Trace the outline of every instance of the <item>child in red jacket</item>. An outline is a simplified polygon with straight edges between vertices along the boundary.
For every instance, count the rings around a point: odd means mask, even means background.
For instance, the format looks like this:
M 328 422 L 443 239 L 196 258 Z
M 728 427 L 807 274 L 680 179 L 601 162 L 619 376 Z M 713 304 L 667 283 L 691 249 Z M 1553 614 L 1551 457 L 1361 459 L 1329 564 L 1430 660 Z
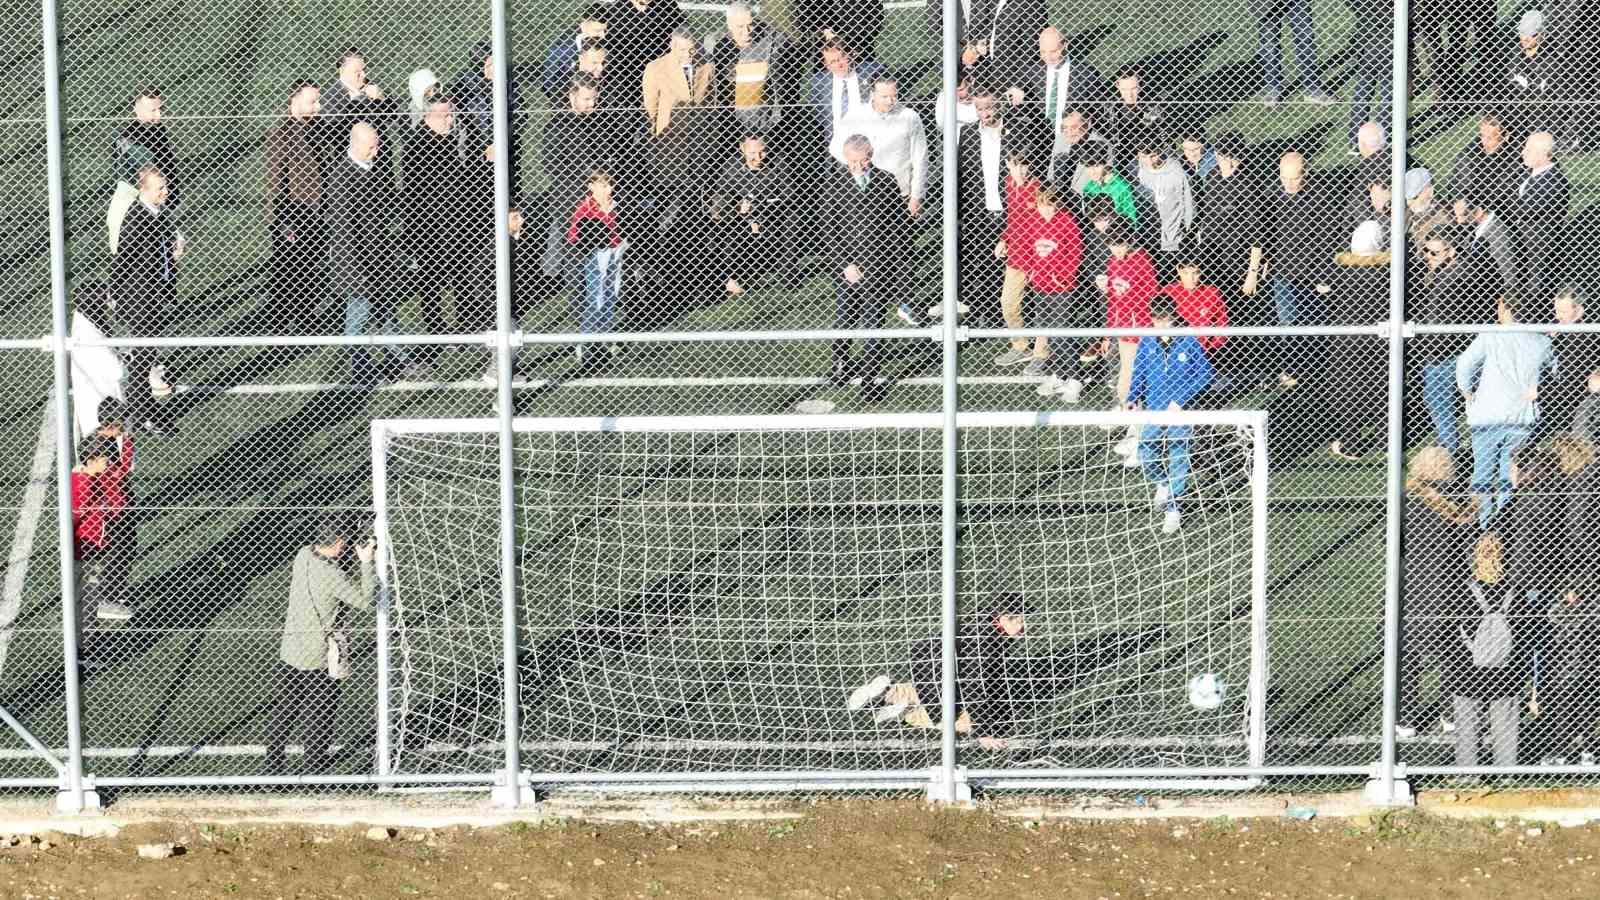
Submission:
M 1107 230 L 1106 239 L 1110 253 L 1105 274 L 1095 280 L 1107 299 L 1106 328 L 1132 328 L 1151 327 L 1150 301 L 1159 292 L 1159 284 L 1150 255 L 1138 246 L 1130 227 L 1120 221 Z M 1114 410 L 1122 410 L 1126 405 L 1140 336 L 1122 336 L 1116 341 L 1119 365 Z M 1137 434 L 1131 428 L 1113 450 L 1136 466 Z M 1101 342 L 1101 353 L 1109 354 L 1111 341 L 1109 337 Z
M 108 500 L 106 475 L 117 463 L 118 454 L 115 440 L 95 433 L 84 438 L 78 446 L 78 463 L 70 472 L 74 557 L 78 564 L 79 622 L 85 625 L 91 614 L 100 619 L 125 620 L 132 617 L 131 611 L 127 606 L 104 597 L 102 587 L 104 580 L 104 553 L 107 547 L 108 519 L 113 514 Z
M 1162 294 L 1173 300 L 1182 323 L 1190 327 L 1227 327 L 1229 323 L 1227 304 L 1218 287 L 1200 282 L 1202 274 L 1197 255 L 1186 250 L 1178 254 L 1177 267 L 1178 281 L 1163 288 Z M 1231 389 L 1232 381 L 1228 375 L 1233 348 L 1227 335 L 1204 335 L 1197 338 L 1216 370 L 1216 376 L 1207 392 L 1209 397 Z
M 1071 326 L 1071 297 L 1077 286 L 1077 272 L 1083 256 L 1082 234 L 1075 217 L 1062 206 L 1054 188 L 1047 186 L 1038 189 L 1031 205 L 1008 219 L 1005 241 L 1008 246 L 1008 284 L 1013 271 L 1018 272 L 1025 281 L 1033 323 L 1043 328 Z M 1034 339 L 1030 362 L 1023 374 L 1043 377 L 1052 367 L 1049 340 L 1042 335 Z M 1027 351 L 1027 341 L 1023 338 L 1020 349 Z
M 1006 227 L 995 249 L 996 257 L 1007 261 L 1001 297 L 1002 314 L 1007 328 L 1018 329 L 1024 327 L 1022 305 L 1028 282 L 1025 263 L 1019 259 L 1026 253 L 1020 243 L 1025 239 L 1017 230 L 1021 223 L 1033 210 L 1040 182 L 1031 172 L 1029 160 L 1025 154 L 1015 151 L 1007 157 L 1008 172 L 1004 183 L 1006 198 Z M 1006 367 L 1027 363 L 1030 359 L 1027 339 L 1021 336 L 1010 338 L 1010 348 L 995 358 L 995 366 Z

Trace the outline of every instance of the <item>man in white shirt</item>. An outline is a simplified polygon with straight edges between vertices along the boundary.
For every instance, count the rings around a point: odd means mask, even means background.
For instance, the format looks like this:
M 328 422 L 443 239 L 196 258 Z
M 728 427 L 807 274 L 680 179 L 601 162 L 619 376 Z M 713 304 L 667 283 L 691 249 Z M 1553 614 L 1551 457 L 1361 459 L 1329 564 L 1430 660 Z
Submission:
M 924 125 L 918 112 L 898 103 L 898 82 L 885 73 L 874 80 L 870 102 L 867 106 L 846 116 L 834 130 L 829 149 L 832 156 L 843 164 L 845 139 L 852 134 L 861 134 L 869 140 L 873 149 L 873 166 L 894 176 L 909 213 L 914 217 L 921 214 L 927 181 L 928 149 Z

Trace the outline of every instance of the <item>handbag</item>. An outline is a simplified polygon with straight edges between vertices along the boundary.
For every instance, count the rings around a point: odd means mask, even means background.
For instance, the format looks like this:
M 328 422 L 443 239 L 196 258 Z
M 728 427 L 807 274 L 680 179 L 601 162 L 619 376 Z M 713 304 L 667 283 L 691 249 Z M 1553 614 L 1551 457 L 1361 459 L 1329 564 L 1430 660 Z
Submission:
M 322 620 L 315 604 L 310 596 L 309 587 L 309 571 L 303 580 L 307 587 L 306 601 L 313 614 L 317 616 L 324 635 L 326 667 L 329 678 L 336 681 L 348 679 L 352 673 L 350 654 L 350 636 L 347 630 Z M 333 618 L 337 621 L 338 611 L 336 607 Z

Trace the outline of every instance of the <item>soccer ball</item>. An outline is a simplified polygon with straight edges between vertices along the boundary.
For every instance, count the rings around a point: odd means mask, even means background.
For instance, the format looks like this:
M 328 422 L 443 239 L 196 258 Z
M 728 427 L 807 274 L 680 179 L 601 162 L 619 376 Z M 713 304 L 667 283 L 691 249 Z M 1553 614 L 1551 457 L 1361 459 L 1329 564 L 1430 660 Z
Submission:
M 1188 695 L 1190 704 L 1199 710 L 1212 710 L 1217 708 L 1223 703 L 1226 692 L 1226 684 L 1212 672 L 1193 676 L 1188 683 Z

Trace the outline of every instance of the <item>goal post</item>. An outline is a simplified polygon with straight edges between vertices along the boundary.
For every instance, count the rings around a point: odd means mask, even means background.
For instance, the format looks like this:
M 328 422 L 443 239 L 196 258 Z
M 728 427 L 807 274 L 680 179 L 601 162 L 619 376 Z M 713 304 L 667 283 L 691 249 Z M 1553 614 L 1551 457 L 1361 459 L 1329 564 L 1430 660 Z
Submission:
M 533 780 L 692 784 L 696 774 L 727 785 L 746 772 L 759 784 L 789 772 L 798 784 L 841 775 L 921 771 L 938 761 L 938 700 L 928 696 L 926 641 L 941 631 L 942 413 L 891 415 L 522 418 L 514 419 L 517 577 L 520 748 Z M 960 719 L 963 764 L 1008 774 L 1007 782 L 1082 772 L 1157 773 L 1259 769 L 1266 764 L 1267 421 L 1264 411 L 969 412 L 958 415 L 958 598 L 962 618 L 957 687 L 972 727 Z M 376 419 L 371 439 L 380 578 L 377 742 L 380 774 L 496 772 L 504 745 L 497 419 Z M 1182 444 L 1189 474 L 1181 529 L 1167 535 L 1144 467 L 1114 452 L 1128 429 L 1179 429 L 1152 435 L 1152 450 Z M 1024 641 L 1004 646 L 1005 663 L 983 663 L 995 651 L 974 622 L 1003 602 L 1025 609 Z M 882 674 L 892 688 L 851 709 L 850 698 Z M 1214 702 L 1191 703 L 1193 679 L 1217 685 Z M 1251 787 L 1254 779 L 1211 780 L 1212 787 Z M 980 748 L 978 736 L 1001 737 L 1003 751 Z

